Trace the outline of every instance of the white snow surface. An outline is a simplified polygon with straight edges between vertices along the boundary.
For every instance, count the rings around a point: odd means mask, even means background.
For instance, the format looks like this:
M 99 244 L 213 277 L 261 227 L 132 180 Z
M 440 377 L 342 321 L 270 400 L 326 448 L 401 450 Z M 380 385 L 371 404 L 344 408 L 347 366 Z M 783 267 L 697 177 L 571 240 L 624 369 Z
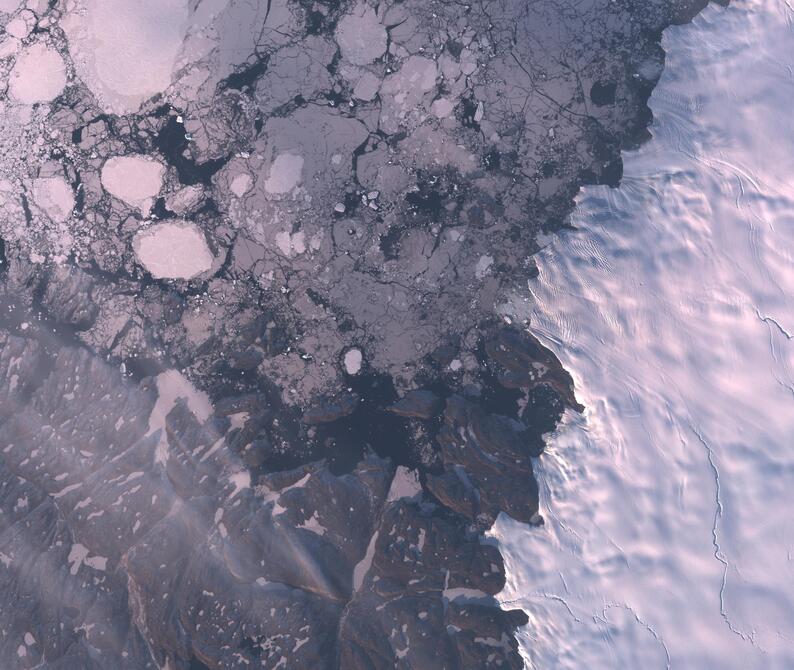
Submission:
M 794 668 L 794 215 L 794 9 L 784 0 L 747 0 L 724 9 L 711 5 L 691 24 L 666 31 L 667 68 L 652 98 L 654 138 L 637 152 L 625 155 L 625 178 L 620 188 L 588 187 L 579 198 L 574 230 L 555 239 L 539 257 L 540 277 L 529 285 L 536 301 L 514 300 L 512 314 L 531 317 L 532 327 L 574 375 L 578 399 L 588 408 L 584 417 L 569 417 L 537 464 L 545 526 L 533 529 L 502 516 L 494 531 L 506 559 L 508 585 L 500 596 L 506 608 L 523 607 L 531 620 L 520 636 L 528 668 L 655 668 L 740 670 Z
M 155 456 L 156 461 L 163 463 L 168 460 L 168 443 L 165 429 L 167 416 L 174 407 L 178 399 L 184 399 L 188 407 L 199 422 L 204 423 L 212 414 L 213 408 L 208 395 L 198 389 L 178 370 L 166 370 L 156 377 L 158 396 L 150 415 L 148 424 L 147 437 L 160 430 L 160 437 Z
M 422 492 L 422 489 L 417 472 L 404 466 L 397 466 L 387 497 L 387 502 L 392 502 L 404 498 L 414 498 Z
M 15 12 L 21 3 L 21 0 L 0 0 L 0 12 L 9 13 Z

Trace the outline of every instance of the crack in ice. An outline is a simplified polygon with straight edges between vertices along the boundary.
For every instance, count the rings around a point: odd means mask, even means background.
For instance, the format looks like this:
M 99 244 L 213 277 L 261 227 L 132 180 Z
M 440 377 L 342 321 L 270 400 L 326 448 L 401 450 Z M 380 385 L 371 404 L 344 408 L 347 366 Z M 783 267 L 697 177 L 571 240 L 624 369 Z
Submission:
M 607 625 L 608 621 L 606 613 L 608 609 L 619 608 L 629 612 L 634 617 L 635 621 L 646 629 L 663 648 L 666 658 L 666 670 L 670 670 L 671 666 L 671 656 L 662 636 L 648 623 L 640 617 L 634 609 L 629 604 L 613 602 L 608 604 L 602 609 L 600 621 Z M 599 623 L 599 616 L 595 614 L 593 618 L 596 623 Z
M 755 310 L 757 315 L 760 320 L 770 325 L 774 325 L 779 332 L 788 340 L 794 339 L 794 334 L 782 326 L 774 317 L 762 315 L 760 311 L 756 308 Z
M 691 422 L 689 427 L 706 450 L 708 462 L 714 476 L 715 484 L 715 499 L 716 505 L 711 532 L 714 551 L 714 557 L 723 565 L 721 584 L 719 592 L 720 614 L 730 630 L 739 637 L 755 646 L 754 633 L 748 634 L 735 627 L 729 617 L 725 605 L 725 592 L 727 585 L 727 576 L 730 565 L 721 547 L 719 539 L 718 526 L 724 510 L 721 493 L 721 483 L 719 471 L 716 465 L 714 451 L 702 434 Z

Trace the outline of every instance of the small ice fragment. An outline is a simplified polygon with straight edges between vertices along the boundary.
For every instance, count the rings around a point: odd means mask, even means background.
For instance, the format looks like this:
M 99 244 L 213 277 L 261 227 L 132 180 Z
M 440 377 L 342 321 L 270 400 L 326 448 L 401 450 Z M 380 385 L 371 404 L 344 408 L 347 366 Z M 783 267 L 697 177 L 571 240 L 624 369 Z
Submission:
M 480 257 L 475 267 L 475 275 L 477 279 L 481 279 L 485 277 L 488 273 L 488 272 L 494 261 L 493 257 L 485 255 L 485 256 Z
M 344 16 L 339 22 L 336 32 L 336 40 L 339 45 L 342 56 L 345 60 L 356 65 L 366 65 L 374 61 L 386 52 L 387 44 L 387 30 L 380 22 L 374 9 L 365 5 L 361 4 L 354 8 L 352 12 Z
M 251 188 L 253 181 L 250 175 L 246 173 L 242 173 L 235 176 L 230 183 L 230 190 L 239 198 L 243 197 L 247 191 Z
M 344 364 L 346 371 L 349 375 L 355 375 L 361 370 L 363 358 L 362 353 L 358 348 L 352 348 L 345 353 L 344 360 Z
M 454 108 L 454 103 L 447 98 L 439 98 L 432 103 L 431 108 L 431 113 L 438 118 L 446 118 L 451 114 Z

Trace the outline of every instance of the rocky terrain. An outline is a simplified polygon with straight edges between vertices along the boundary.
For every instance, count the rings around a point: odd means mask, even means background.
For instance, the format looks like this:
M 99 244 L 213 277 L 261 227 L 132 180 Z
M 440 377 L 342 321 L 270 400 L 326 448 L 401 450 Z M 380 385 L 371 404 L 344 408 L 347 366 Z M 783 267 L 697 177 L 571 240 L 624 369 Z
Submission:
M 514 630 L 528 621 L 523 611 L 502 611 L 496 598 L 506 579 L 499 550 L 483 536 L 500 512 L 527 523 L 541 523 L 532 464 L 565 408 L 578 409 L 570 378 L 550 352 L 500 310 L 507 300 L 532 299 L 528 288 L 542 236 L 562 228 L 583 183 L 618 184 L 622 173 L 620 152 L 645 140 L 650 114 L 645 103 L 662 70 L 661 30 L 697 14 L 704 0 L 393 2 L 186 0 L 0 0 L 0 596 L 0 657 L 7 668 L 521 668 Z

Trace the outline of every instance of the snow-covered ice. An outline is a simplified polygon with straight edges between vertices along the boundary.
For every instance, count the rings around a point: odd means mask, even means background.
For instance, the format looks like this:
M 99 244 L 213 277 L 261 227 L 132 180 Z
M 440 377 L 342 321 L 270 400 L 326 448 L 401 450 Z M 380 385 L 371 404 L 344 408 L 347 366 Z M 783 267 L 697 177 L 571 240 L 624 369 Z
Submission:
M 355 65 L 367 65 L 383 55 L 387 47 L 387 32 L 372 8 L 362 4 L 357 6 L 348 14 L 340 20 L 336 33 L 336 39 L 344 58 Z
M 71 187 L 62 176 L 58 176 L 37 178 L 33 184 L 33 197 L 37 205 L 55 222 L 62 222 L 68 219 L 75 204 L 74 194 Z

